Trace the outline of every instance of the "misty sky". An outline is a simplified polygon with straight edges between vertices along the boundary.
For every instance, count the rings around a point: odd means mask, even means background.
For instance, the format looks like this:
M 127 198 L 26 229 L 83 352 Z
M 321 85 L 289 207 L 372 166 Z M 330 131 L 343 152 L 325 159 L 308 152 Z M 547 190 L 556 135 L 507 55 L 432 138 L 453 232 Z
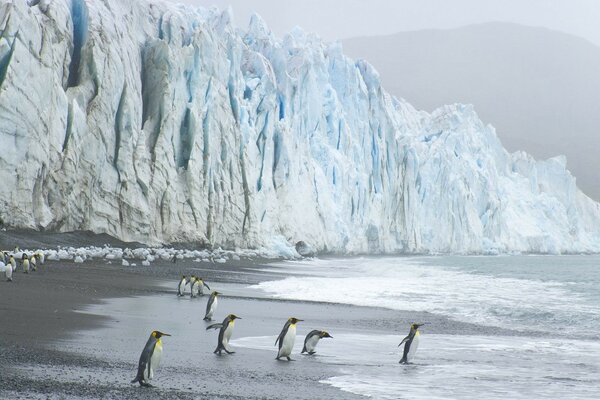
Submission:
M 300 26 L 307 31 L 315 32 L 328 41 L 353 37 L 387 34 L 403 31 L 426 29 L 447 29 L 477 23 L 493 21 L 507 21 L 533 26 L 541 26 L 580 36 L 600 46 L 600 1 L 596 0 L 426 0 L 309 0 L 302 1 L 255 0 L 167 0 L 171 2 L 205 6 L 217 5 L 221 10 L 231 4 L 234 11 L 236 22 L 239 27 L 246 27 L 251 14 L 256 12 L 262 16 L 276 35 L 281 36 L 296 26 Z

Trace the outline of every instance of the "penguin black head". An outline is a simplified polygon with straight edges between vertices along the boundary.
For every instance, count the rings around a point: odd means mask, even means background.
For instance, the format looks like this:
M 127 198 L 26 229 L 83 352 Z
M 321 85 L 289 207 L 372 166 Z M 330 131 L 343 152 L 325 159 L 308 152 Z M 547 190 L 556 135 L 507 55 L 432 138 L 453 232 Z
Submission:
M 22 259 L 28 259 L 28 256 L 25 252 L 24 254 L 23 252 Z
M 295 318 L 296 317 L 292 317 L 287 320 L 292 324 L 296 324 L 298 322 L 303 321 L 303 320 Z
M 329 333 L 325 331 L 321 331 L 320 333 L 320 337 L 323 338 L 333 338 Z
M 418 330 L 421 326 L 425 325 L 425 323 L 417 324 L 419 323 L 414 323 L 411 325 L 411 329 Z
M 157 339 L 159 339 L 163 336 L 172 336 L 169 334 L 158 331 L 154 330 L 151 335 Z
M 222 293 L 217 291 L 213 291 L 212 294 L 216 296 L 219 295 L 223 294 Z
M 241 319 L 243 318 L 237 316 L 234 314 L 229 314 L 229 316 L 228 316 L 230 320 Z

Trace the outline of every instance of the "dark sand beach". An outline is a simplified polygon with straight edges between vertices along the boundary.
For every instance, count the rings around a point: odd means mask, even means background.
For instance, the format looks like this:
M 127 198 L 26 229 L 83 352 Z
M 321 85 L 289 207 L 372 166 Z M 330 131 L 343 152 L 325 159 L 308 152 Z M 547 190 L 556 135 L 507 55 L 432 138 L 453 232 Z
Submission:
M 347 399 L 359 397 L 317 382 L 334 374 L 331 368 L 319 366 L 301 359 L 293 363 L 275 361 L 274 355 L 247 349 L 239 349 L 235 355 L 219 357 L 212 353 L 216 343 L 216 332 L 206 332 L 202 320 L 206 299 L 176 299 L 175 290 L 177 279 L 181 274 L 193 271 L 207 280 L 214 289 L 222 284 L 243 287 L 260 281 L 262 274 L 255 269 L 265 261 L 242 260 L 225 264 L 159 261 L 148 267 L 122 267 L 119 261 L 109 264 L 104 259 L 77 264 L 69 261 L 48 261 L 35 272 L 28 275 L 17 272 L 12 283 L 0 282 L 0 398 L 38 398 L 63 399 L 78 398 L 131 399 L 161 398 L 168 399 L 224 398 L 229 399 L 273 399 L 288 398 L 309 399 L 329 397 Z M 154 380 L 155 388 L 145 389 L 129 383 L 135 375 L 139 355 L 150 331 L 141 337 L 125 337 L 127 323 L 138 323 L 124 318 L 116 328 L 114 320 L 109 317 L 82 311 L 135 296 L 150 302 L 152 297 L 193 307 L 198 313 L 190 317 L 190 336 L 198 334 L 198 343 L 187 353 L 193 361 L 178 362 L 170 358 L 177 354 L 177 335 L 164 341 L 163 363 Z M 350 312 L 351 307 L 300 303 L 225 296 L 220 302 L 244 318 L 234 336 L 259 333 L 276 335 L 288 316 L 295 313 L 309 320 L 327 319 L 331 330 Z M 108 327 L 118 337 L 129 356 L 119 354 L 118 346 L 111 348 L 111 338 L 99 336 L 96 351 L 76 345 L 82 332 L 101 332 Z M 46 247 L 54 245 L 56 236 L 38 236 L 36 240 L 21 244 L 21 249 L 27 246 Z M 61 245 L 75 245 L 76 237 L 60 237 Z M 3 248 L 12 248 L 6 244 L 12 239 L 3 232 L 2 241 Z M 89 240 L 85 244 L 101 245 L 106 242 Z M 160 329 L 168 330 L 169 326 L 163 322 Z M 172 279 L 172 287 L 166 287 Z
M 390 341 L 388 354 L 396 358 L 396 346 L 412 321 L 429 321 L 428 333 L 460 334 L 465 331 L 483 335 L 516 334 L 502 329 L 460 323 L 434 314 L 327 303 L 270 299 L 247 287 L 266 280 L 276 280 L 287 276 L 269 270 L 285 270 L 268 260 L 254 259 L 230 260 L 225 263 L 197 262 L 187 259 L 176 262 L 157 260 L 150 265 L 122 266 L 120 260 L 93 259 L 79 264 L 69 261 L 47 261 L 37 272 L 27 275 L 17 272 L 12 283 L 0 282 L 0 398 L 87 399 L 141 399 L 152 398 L 175 399 L 219 398 L 228 399 L 314 399 L 321 398 L 354 399 L 361 397 L 319 382 L 338 374 L 345 366 L 295 354 L 295 362 L 275 361 L 275 346 L 262 349 L 236 346 L 236 339 L 261 338 L 271 346 L 287 318 L 293 316 L 303 319 L 298 328 L 297 346 L 311 329 L 326 329 L 335 337 L 339 332 L 367 335 L 399 335 Z M 181 273 L 202 276 L 212 288 L 223 292 L 215 318 L 218 322 L 229 312 L 243 317 L 236 324 L 232 340 L 237 354 L 219 357 L 212 353 L 216 345 L 217 332 L 205 330 L 204 314 L 207 296 L 199 299 L 176 298 L 176 286 Z M 0 238 L 2 248 L 13 248 L 15 243 L 22 248 L 55 248 L 59 246 L 101 245 L 108 243 L 117 247 L 135 246 L 108 238 L 82 233 L 56 235 L 24 233 L 15 236 L 2 231 Z M 155 328 L 174 335 L 164 340 L 163 361 L 153 382 L 156 388 L 144 389 L 130 383 L 136 372 L 139 355 L 149 334 Z M 317 357 L 327 357 L 327 343 L 323 343 Z M 394 361 L 381 368 L 395 368 Z

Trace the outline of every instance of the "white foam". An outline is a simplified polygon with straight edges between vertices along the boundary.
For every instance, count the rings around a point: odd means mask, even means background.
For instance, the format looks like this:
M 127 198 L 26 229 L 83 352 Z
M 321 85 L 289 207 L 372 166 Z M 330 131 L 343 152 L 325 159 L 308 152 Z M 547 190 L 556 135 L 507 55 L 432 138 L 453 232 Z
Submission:
M 439 313 L 461 321 L 517 329 L 534 329 L 595 334 L 600 318 L 600 312 L 595 305 L 569 289 L 568 283 L 494 276 L 423 264 L 412 258 L 353 258 L 342 259 L 316 260 L 284 263 L 285 269 L 270 268 L 269 272 L 282 272 L 291 276 L 282 280 L 263 282 L 254 286 L 277 298 L 322 301 L 367 306 L 383 307 L 391 309 Z

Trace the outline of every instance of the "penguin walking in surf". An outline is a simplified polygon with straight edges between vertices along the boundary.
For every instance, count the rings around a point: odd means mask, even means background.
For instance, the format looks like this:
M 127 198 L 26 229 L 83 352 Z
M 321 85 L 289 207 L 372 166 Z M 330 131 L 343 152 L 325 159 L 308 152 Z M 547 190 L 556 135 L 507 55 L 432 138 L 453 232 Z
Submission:
M 196 277 L 196 279 L 198 283 L 198 292 L 199 296 L 203 296 L 204 294 L 204 287 L 206 287 L 209 291 L 211 290 L 210 288 L 205 282 L 202 278 Z
M 206 321 L 211 321 L 214 314 L 216 310 L 218 303 L 218 295 L 222 294 L 221 293 L 216 291 L 213 291 L 207 303 L 206 311 L 204 319 Z
M 404 364 L 408 364 L 413 357 L 416 352 L 418 348 L 420 337 L 420 333 L 419 328 L 426 324 L 422 323 L 423 324 L 412 323 L 409 333 L 401 342 L 398 346 L 399 348 L 403 343 L 405 344 L 402 358 L 398 363 Z
M 179 282 L 178 287 L 178 294 L 177 292 L 178 297 L 180 297 L 184 296 L 185 288 L 188 283 L 188 280 L 185 275 L 182 275 L 182 277 Z
M 288 319 L 278 337 L 276 340 L 275 344 L 279 346 L 277 355 L 276 360 L 280 360 L 281 357 L 286 357 L 288 361 L 293 361 L 290 357 L 294 345 L 296 334 L 296 324 L 302 320 L 292 317 Z
M 213 353 L 221 355 L 223 350 L 228 354 L 236 353 L 229 348 L 229 343 L 235 323 L 235 319 L 242 319 L 234 314 L 229 314 L 223 321 L 222 323 L 218 323 L 210 325 L 205 330 L 214 329 L 219 329 L 218 344 L 216 348 Z
M 161 337 L 166 336 L 172 336 L 169 334 L 154 330 L 151 334 L 143 350 L 139 360 L 137 376 L 130 383 L 134 383 L 138 382 L 142 387 L 149 387 L 153 386 L 148 381 L 153 379 L 154 374 L 160 363 L 163 349 Z
M 315 350 L 318 343 L 322 338 L 333 338 L 328 332 L 324 331 L 317 330 L 313 330 L 305 337 L 304 344 L 301 354 L 306 353 L 309 355 L 313 355 L 317 352 Z

